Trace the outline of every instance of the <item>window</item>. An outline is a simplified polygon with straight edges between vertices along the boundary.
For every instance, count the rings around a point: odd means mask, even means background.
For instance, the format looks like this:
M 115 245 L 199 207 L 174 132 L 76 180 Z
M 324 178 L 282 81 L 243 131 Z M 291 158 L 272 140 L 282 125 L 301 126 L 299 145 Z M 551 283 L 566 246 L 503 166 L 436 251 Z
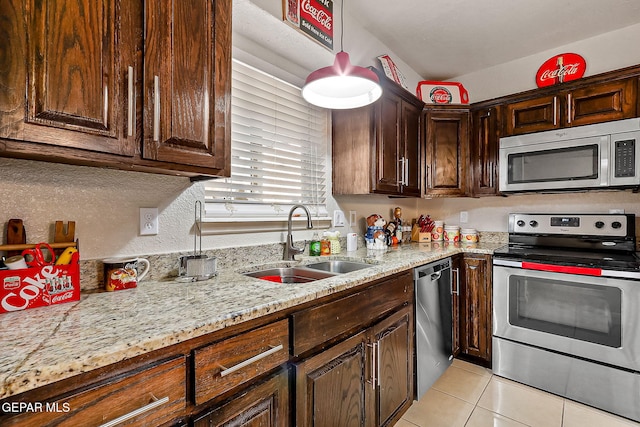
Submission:
M 212 180 L 205 184 L 206 217 L 220 221 L 281 220 L 287 216 L 291 207 L 296 204 L 303 204 L 309 208 L 315 218 L 326 218 L 328 136 L 328 111 L 310 105 L 301 97 L 301 89 L 235 60 L 232 65 L 231 162 L 231 177 Z

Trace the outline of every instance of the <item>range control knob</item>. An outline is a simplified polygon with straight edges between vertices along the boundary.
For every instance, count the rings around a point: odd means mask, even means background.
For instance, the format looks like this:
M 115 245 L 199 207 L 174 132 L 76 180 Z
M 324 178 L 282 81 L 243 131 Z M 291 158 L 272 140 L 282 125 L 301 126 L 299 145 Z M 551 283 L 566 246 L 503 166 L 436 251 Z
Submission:
M 525 221 L 521 220 L 518 220 L 516 224 L 517 224 L 517 226 L 521 227 L 525 226 Z
M 535 228 L 536 227 L 538 226 L 538 222 L 534 220 L 531 220 L 529 223 L 530 226 Z
M 617 221 L 615 221 L 611 224 L 612 228 L 616 229 L 620 229 L 622 226 L 621 222 Z
M 602 229 L 604 226 L 605 225 L 604 222 L 600 221 L 598 221 L 595 223 L 595 227 L 599 229 Z

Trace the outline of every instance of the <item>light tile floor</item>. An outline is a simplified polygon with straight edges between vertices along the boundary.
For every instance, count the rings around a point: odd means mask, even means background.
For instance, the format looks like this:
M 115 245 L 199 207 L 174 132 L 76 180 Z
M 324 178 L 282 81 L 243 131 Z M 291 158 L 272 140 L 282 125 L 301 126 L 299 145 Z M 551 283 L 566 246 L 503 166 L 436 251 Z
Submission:
M 568 427 L 640 427 L 640 424 L 578 403 L 570 400 L 493 375 L 490 370 L 457 359 L 417 403 L 416 401 L 394 427 Z

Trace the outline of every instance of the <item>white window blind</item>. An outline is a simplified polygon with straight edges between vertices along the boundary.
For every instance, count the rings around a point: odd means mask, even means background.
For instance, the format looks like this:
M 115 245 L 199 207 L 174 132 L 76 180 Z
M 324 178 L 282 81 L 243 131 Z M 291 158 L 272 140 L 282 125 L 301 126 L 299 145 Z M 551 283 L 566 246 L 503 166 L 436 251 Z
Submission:
M 210 180 L 205 184 L 206 218 L 233 221 L 281 219 L 287 216 L 291 207 L 296 204 L 303 204 L 309 208 L 315 218 L 324 218 L 328 216 L 326 207 L 328 138 L 328 111 L 310 105 L 301 97 L 301 89 L 238 61 L 234 60 L 232 64 L 231 155 L 231 178 Z

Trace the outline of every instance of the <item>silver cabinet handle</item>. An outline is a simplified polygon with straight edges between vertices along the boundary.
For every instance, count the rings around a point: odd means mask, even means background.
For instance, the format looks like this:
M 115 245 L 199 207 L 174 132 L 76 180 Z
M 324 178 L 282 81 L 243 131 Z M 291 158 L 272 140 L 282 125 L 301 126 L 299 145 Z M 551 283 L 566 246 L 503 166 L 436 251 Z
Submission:
M 553 103 L 553 125 L 556 126 L 557 124 L 557 97 L 554 96 Z
M 160 135 L 159 137 L 160 131 L 160 91 L 159 76 L 155 75 L 154 78 L 154 102 L 153 100 L 154 108 L 153 131 L 153 141 L 159 141 Z
M 408 182 L 409 176 L 409 158 L 405 158 L 405 185 L 408 186 L 409 184 L 409 180 Z
M 567 120 L 568 124 L 571 124 L 572 122 L 572 95 L 570 92 L 567 96 L 567 116 L 568 114 Z
M 161 399 L 156 399 L 151 403 L 110 421 L 104 424 L 100 425 L 100 427 L 112 427 L 124 422 L 144 413 L 152 410 L 164 404 L 169 402 L 169 397 L 167 396 Z
M 456 278 L 455 283 L 456 281 L 456 287 L 454 291 L 453 287 L 453 281 L 451 281 L 451 294 L 454 295 L 459 295 L 459 270 L 460 269 L 456 268 L 451 270 L 454 272 L 455 272 L 455 276 Z
M 374 386 L 377 384 L 379 387 L 381 378 L 380 371 L 380 364 L 381 366 L 380 359 L 381 361 L 380 354 L 380 343 L 378 340 L 375 344 L 376 364 L 376 370 L 377 376 L 376 374 L 376 379 L 374 379 Z
M 134 94 L 134 69 L 131 65 L 128 68 L 128 123 L 127 121 L 128 136 L 133 136 L 134 132 L 135 99 Z
M 488 164 L 489 182 L 489 188 L 493 188 L 494 185 L 493 180 L 494 182 L 494 171 L 493 162 L 489 162 Z
M 372 349 L 371 356 L 372 361 L 371 366 L 372 377 L 370 382 L 375 390 L 378 380 L 377 375 L 378 363 L 377 356 L 378 344 L 379 343 L 375 342 L 371 344 L 368 343 L 367 346 Z
M 250 358 L 240 363 L 229 368 L 225 368 L 224 366 L 220 366 L 224 369 L 220 373 L 221 376 L 224 377 L 255 362 L 260 360 L 283 349 L 283 345 L 281 344 L 275 347 L 272 347 L 268 350 Z
M 400 163 L 400 186 L 405 185 L 405 159 L 406 158 L 402 157 L 397 161 Z
M 103 116 L 103 124 L 106 129 L 108 125 L 109 100 L 108 86 L 106 84 L 104 87 L 104 95 Z

